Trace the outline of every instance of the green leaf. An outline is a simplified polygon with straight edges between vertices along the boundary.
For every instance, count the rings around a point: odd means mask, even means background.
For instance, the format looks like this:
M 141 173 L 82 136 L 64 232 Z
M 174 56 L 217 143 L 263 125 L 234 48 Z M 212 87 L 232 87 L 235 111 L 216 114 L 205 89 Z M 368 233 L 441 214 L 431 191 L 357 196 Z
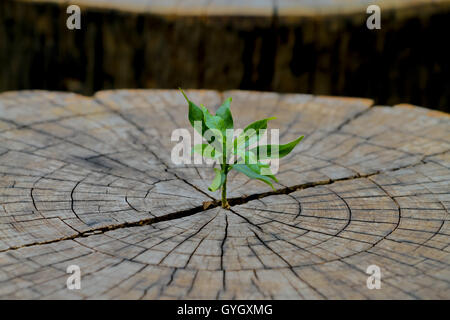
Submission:
M 282 145 L 265 145 L 259 146 L 250 150 L 251 151 L 257 155 L 258 159 L 270 159 L 281 158 L 289 154 L 294 148 L 304 137 L 305 136 L 300 136 L 300 137 L 293 141 L 289 143 Z M 260 150 L 264 148 L 266 148 L 266 155 L 260 155 Z M 276 150 L 278 146 L 278 155 L 276 154 Z
M 245 163 L 250 169 L 259 174 L 262 175 L 266 176 L 277 182 L 279 182 L 278 181 L 275 176 L 271 173 L 270 166 L 269 164 L 265 164 L 258 161 L 256 155 L 252 152 L 247 150 L 244 156 Z M 265 173 L 262 172 L 263 168 Z M 269 174 L 266 173 L 269 172 Z
M 233 120 L 230 108 L 230 104 L 233 98 L 229 97 L 223 103 L 218 109 L 216 113 L 216 117 L 217 116 L 224 120 L 224 125 L 225 129 L 233 129 L 234 127 Z
M 253 130 L 257 131 L 261 129 L 267 129 L 267 125 L 268 121 L 276 119 L 276 117 L 272 117 L 268 118 L 256 121 L 247 126 L 244 130 L 244 133 L 250 129 L 255 129 Z
M 189 100 L 187 96 L 181 88 L 179 88 L 179 89 L 188 103 L 189 107 L 189 110 L 188 117 L 191 124 L 195 129 L 194 122 L 197 121 L 201 121 L 202 125 L 202 130 L 203 131 L 199 132 L 203 137 L 203 133 L 207 130 L 207 127 L 204 118 L 203 112 L 201 108 L 196 105 L 196 104 Z
M 225 175 L 222 171 L 216 168 L 214 168 L 214 170 L 216 173 L 215 177 L 212 182 L 212 183 L 208 188 L 209 190 L 213 192 L 217 190 L 224 184 L 226 176 Z
M 221 117 L 212 115 L 207 108 L 202 105 L 201 106 L 204 118 L 206 125 L 209 129 L 216 129 L 222 132 L 226 130 L 225 126 L 225 122 Z
M 276 118 L 268 118 L 256 121 L 247 126 L 241 134 L 233 140 L 234 135 L 227 137 L 227 130 L 233 132 L 234 127 L 233 119 L 230 108 L 231 98 L 226 99 L 214 115 L 203 105 L 199 107 L 189 100 L 183 91 L 180 89 L 189 105 L 189 120 L 194 127 L 194 121 L 200 121 L 202 125 L 201 132 L 203 138 L 207 140 L 208 144 L 203 143 L 194 146 L 193 151 L 199 153 L 204 157 L 227 160 L 230 153 L 237 163 L 230 165 L 225 162 L 221 164 L 221 170 L 214 168 L 216 174 L 209 189 L 211 191 L 215 191 L 222 187 L 226 182 L 226 177 L 230 169 L 235 169 L 252 179 L 257 179 L 269 185 L 275 190 L 271 180 L 278 182 L 271 170 L 269 164 L 262 163 L 258 160 L 281 158 L 289 154 L 303 138 L 303 136 L 289 143 L 282 145 L 268 145 L 258 146 L 249 150 L 248 147 L 259 141 L 267 128 L 268 121 Z M 226 195 L 223 195 L 222 204 L 226 203 Z M 261 151 L 266 151 L 266 155 L 260 155 Z
M 275 181 L 278 182 L 278 181 L 274 175 L 272 174 L 262 174 L 261 172 L 262 168 L 263 168 L 268 171 L 270 171 L 270 169 L 266 167 L 261 163 L 256 163 L 258 164 L 247 164 L 247 165 L 250 169 L 256 173 L 266 177 L 270 178 Z
M 270 178 L 276 182 L 278 182 L 278 180 L 272 173 L 270 169 L 270 165 L 267 164 L 263 164 L 259 162 L 258 161 L 259 173 L 262 175 L 266 176 Z M 270 172 L 270 174 L 264 174 L 261 172 L 264 168 L 265 172 Z
M 260 137 L 262 132 L 260 131 L 264 131 L 267 129 L 267 125 L 268 121 L 276 119 L 275 117 L 270 117 L 272 118 L 268 118 L 256 121 L 247 126 L 241 134 L 235 139 L 235 144 L 234 142 L 235 148 L 241 146 L 245 141 L 245 145 L 242 147 L 245 148 L 254 143 L 258 141 Z
M 205 132 L 203 136 L 206 141 L 218 152 L 222 153 L 224 144 L 223 138 L 224 138 L 222 131 L 218 129 L 208 128 Z
M 257 179 L 264 182 L 269 185 L 270 185 L 273 190 L 275 190 L 274 186 L 273 185 L 268 176 L 262 175 L 257 172 L 254 171 L 249 165 L 245 164 L 234 164 L 232 168 L 246 175 L 247 176 L 252 179 Z
M 193 147 L 192 151 L 201 155 L 206 158 L 215 159 L 219 158 L 223 155 L 219 152 L 217 152 L 217 151 L 212 145 L 206 144 L 198 144 Z
M 219 108 L 218 113 L 221 115 L 212 115 L 207 108 L 202 105 L 201 107 L 202 109 L 206 125 L 208 129 L 212 130 L 215 136 L 215 140 L 213 144 L 216 149 L 221 151 L 225 153 L 227 149 L 227 130 L 233 130 L 233 122 L 229 108 L 229 102 L 231 101 L 231 97 Z M 208 143 L 212 143 L 210 138 Z M 220 143 L 220 146 L 217 144 Z

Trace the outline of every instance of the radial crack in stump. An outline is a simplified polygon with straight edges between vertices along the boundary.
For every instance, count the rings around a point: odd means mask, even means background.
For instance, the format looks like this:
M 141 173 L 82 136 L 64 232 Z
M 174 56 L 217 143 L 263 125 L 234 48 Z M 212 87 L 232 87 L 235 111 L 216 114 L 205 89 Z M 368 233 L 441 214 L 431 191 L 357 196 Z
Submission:
M 450 298 L 450 230 L 449 226 L 450 180 L 450 120 L 448 115 L 413 106 L 371 107 L 371 101 L 366 99 L 320 97 L 307 95 L 233 91 L 221 93 L 213 91 L 188 91 L 190 99 L 216 108 L 224 97 L 233 96 L 232 112 L 238 120 L 235 127 L 243 127 L 256 118 L 277 116 L 271 128 L 285 128 L 280 133 L 281 143 L 305 134 L 304 142 L 289 156 L 282 159 L 276 192 L 241 175 L 230 175 L 230 211 L 219 208 L 218 195 L 207 190 L 213 172 L 210 165 L 174 165 L 169 157 L 175 142 L 170 141 L 172 130 L 189 127 L 185 102 L 179 92 L 168 90 L 119 90 L 99 92 L 92 98 L 72 94 L 31 91 L 3 93 L 0 98 L 0 298 L 193 298 L 223 299 L 392 298 Z M 66 267 L 73 264 L 80 266 L 82 273 L 82 290 L 68 290 Z M 382 272 L 382 290 L 369 290 L 366 286 L 368 265 L 378 265 Z

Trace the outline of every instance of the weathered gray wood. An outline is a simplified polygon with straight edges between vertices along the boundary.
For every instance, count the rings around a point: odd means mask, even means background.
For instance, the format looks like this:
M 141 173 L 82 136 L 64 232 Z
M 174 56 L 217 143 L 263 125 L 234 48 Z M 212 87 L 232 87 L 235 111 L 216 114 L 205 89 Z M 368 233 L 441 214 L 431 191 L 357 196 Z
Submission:
M 276 193 L 261 183 L 233 174 L 230 178 L 231 211 L 218 208 L 219 193 L 210 193 L 207 188 L 212 178 L 212 169 L 204 165 L 175 166 L 170 159 L 170 152 L 175 143 L 169 140 L 174 128 L 189 128 L 186 103 L 178 90 L 119 90 L 100 92 L 91 98 L 69 93 L 38 91 L 7 92 L 0 95 L 0 298 L 59 298 L 66 299 L 113 298 L 151 299 L 203 298 L 208 299 L 253 298 L 257 299 L 422 298 L 450 299 L 450 131 L 450 117 L 446 114 L 413 106 L 379 107 L 364 99 L 238 91 L 222 92 L 199 90 L 187 91 L 192 100 L 214 108 L 224 97 L 233 96 L 232 111 L 238 127 L 267 116 L 278 116 L 269 127 L 281 129 L 281 143 L 303 134 L 306 138 L 291 155 L 282 159 Z M 66 267 L 74 264 L 80 266 L 82 274 L 82 290 L 68 290 Z M 378 265 L 382 272 L 382 290 L 369 290 L 366 286 L 368 265 Z

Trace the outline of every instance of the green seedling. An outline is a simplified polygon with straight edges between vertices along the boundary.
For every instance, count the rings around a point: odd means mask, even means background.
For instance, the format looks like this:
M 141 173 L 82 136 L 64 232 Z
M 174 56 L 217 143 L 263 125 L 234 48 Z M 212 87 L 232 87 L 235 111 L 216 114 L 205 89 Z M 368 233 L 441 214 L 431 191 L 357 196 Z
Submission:
M 233 119 L 230 108 L 231 98 L 227 98 L 219 108 L 214 116 L 204 105 L 198 106 L 189 99 L 184 92 L 180 89 L 189 106 L 188 118 L 192 126 L 200 133 L 207 143 L 198 144 L 193 147 L 193 152 L 200 154 L 202 157 L 216 160 L 220 165 L 220 169 L 214 168 L 216 175 L 208 189 L 213 192 L 221 189 L 221 203 L 222 207 L 228 209 L 229 205 L 227 199 L 227 177 L 229 172 L 233 169 L 244 174 L 251 179 L 257 179 L 269 185 L 275 190 L 273 186 L 272 181 L 278 182 L 276 178 L 272 173 L 270 169 L 270 165 L 260 160 L 276 159 L 284 157 L 290 153 L 294 148 L 303 138 L 303 135 L 289 143 L 281 145 L 274 144 L 270 145 L 260 145 L 252 147 L 264 134 L 267 128 L 268 121 L 276 118 L 268 118 L 256 121 L 247 126 L 240 134 L 234 137 L 234 128 Z

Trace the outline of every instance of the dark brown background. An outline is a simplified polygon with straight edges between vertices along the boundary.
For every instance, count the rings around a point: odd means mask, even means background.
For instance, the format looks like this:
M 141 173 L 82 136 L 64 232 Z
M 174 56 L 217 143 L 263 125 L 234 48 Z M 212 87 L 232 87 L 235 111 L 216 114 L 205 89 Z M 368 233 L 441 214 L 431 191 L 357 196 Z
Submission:
M 234 16 L 214 17 L 181 17 L 131 13 L 114 10 L 82 9 L 81 30 L 70 31 L 66 27 L 66 7 L 53 4 L 20 3 L 0 1 L 0 91 L 30 89 L 69 90 L 89 95 L 100 89 L 121 88 L 177 88 L 246 89 L 366 97 L 374 99 L 377 104 L 410 103 L 431 108 L 449 111 L 450 97 L 448 32 L 450 28 L 450 11 L 448 6 L 437 7 L 433 6 L 404 8 L 400 10 L 382 11 L 382 30 L 367 30 L 366 25 L 367 13 L 288 19 L 274 15 L 270 17 L 238 17 Z

